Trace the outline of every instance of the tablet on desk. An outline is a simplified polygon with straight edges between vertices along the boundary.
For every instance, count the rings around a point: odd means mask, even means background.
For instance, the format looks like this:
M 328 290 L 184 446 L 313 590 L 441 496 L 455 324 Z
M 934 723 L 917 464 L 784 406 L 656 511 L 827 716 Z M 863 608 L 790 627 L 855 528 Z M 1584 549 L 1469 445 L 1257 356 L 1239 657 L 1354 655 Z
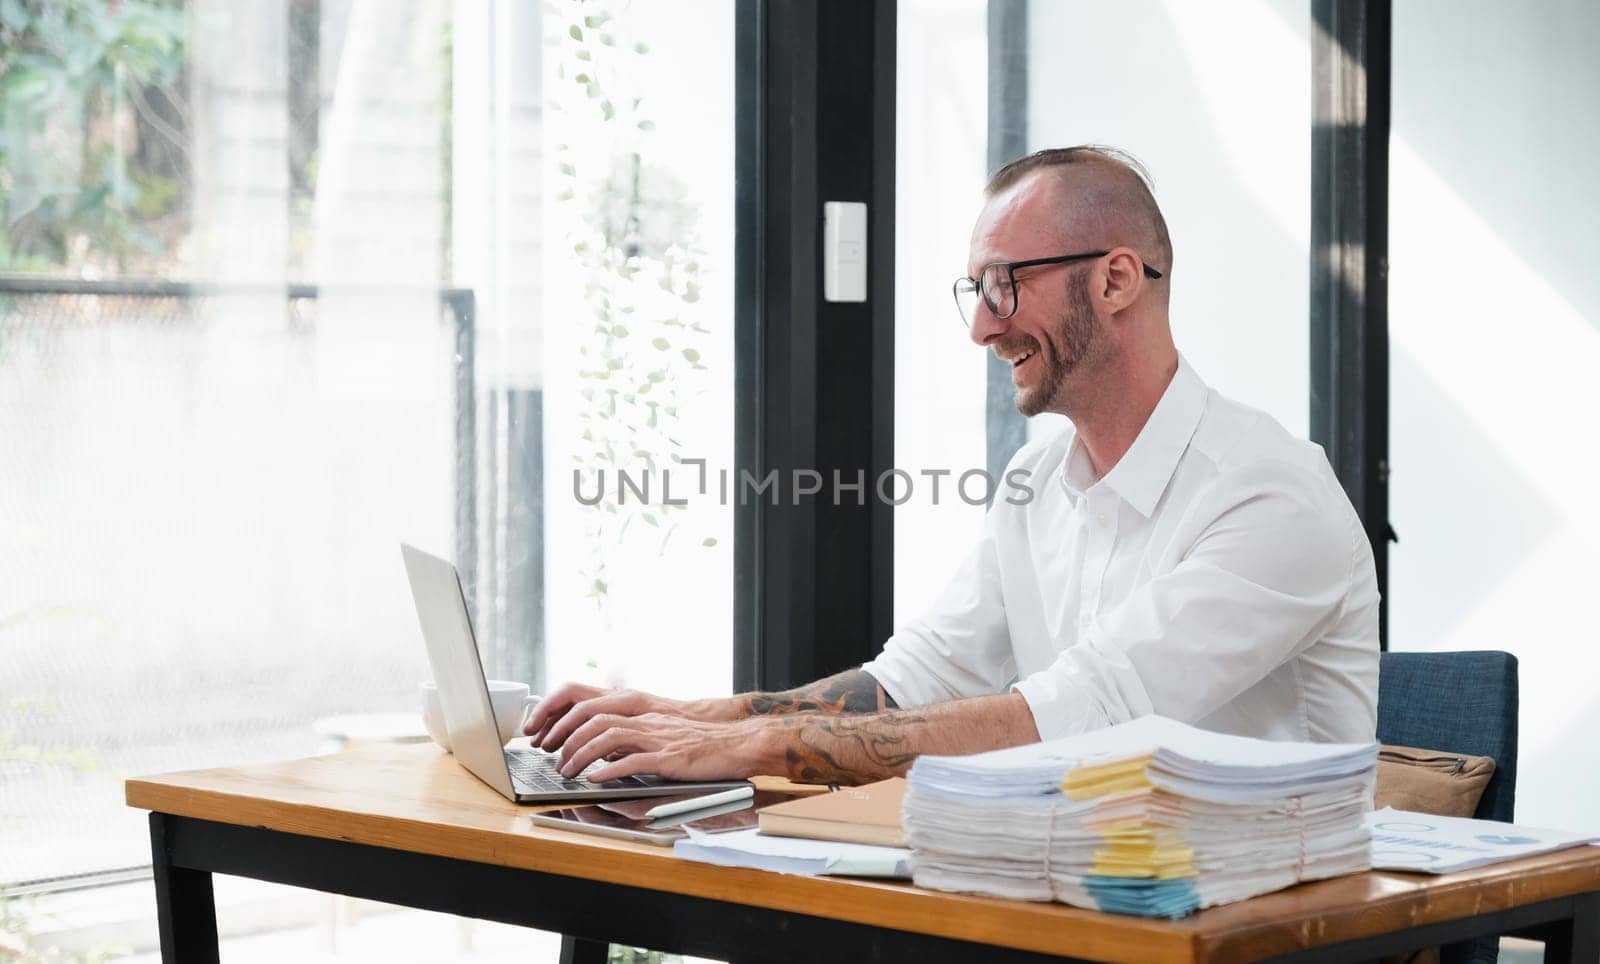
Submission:
M 804 795 L 758 790 L 753 797 L 714 807 L 653 819 L 646 816 L 646 812 L 665 803 L 691 799 L 699 794 L 605 802 L 532 814 L 529 818 L 537 825 L 671 847 L 676 840 L 687 837 L 687 826 L 706 833 L 718 833 L 757 827 L 757 812 L 764 807 L 798 798 Z

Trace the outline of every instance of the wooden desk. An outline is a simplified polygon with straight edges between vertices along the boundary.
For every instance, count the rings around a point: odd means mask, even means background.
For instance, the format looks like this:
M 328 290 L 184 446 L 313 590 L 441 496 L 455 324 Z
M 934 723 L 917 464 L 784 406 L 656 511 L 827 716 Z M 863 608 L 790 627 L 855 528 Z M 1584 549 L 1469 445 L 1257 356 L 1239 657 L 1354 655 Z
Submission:
M 669 849 L 541 828 L 526 819 L 532 808 L 511 804 L 432 746 L 376 746 L 285 763 L 187 772 L 132 780 L 126 784 L 127 805 L 149 810 L 163 954 L 168 962 L 217 959 L 211 873 L 226 873 L 576 935 L 565 944 L 566 957 L 606 940 L 727 960 L 1037 960 L 1040 956 L 1126 962 L 1244 961 L 1278 957 L 1300 961 L 1360 960 L 1474 936 L 1522 931 L 1547 940 L 1547 960 L 1600 962 L 1600 847 L 1589 847 L 1441 877 L 1376 872 L 1310 884 L 1168 922 L 1048 905 L 969 897 L 868 880 L 787 876 L 678 860 Z

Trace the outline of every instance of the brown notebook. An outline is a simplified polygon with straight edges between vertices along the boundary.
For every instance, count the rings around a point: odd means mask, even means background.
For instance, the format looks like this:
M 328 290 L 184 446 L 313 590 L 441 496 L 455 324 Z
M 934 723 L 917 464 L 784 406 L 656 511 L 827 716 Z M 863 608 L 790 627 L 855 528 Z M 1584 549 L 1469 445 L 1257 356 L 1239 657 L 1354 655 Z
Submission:
M 759 830 L 762 834 L 899 847 L 905 847 L 906 843 L 901 824 L 901 808 L 907 785 L 905 778 L 896 777 L 879 782 L 773 805 L 761 810 L 758 815 Z

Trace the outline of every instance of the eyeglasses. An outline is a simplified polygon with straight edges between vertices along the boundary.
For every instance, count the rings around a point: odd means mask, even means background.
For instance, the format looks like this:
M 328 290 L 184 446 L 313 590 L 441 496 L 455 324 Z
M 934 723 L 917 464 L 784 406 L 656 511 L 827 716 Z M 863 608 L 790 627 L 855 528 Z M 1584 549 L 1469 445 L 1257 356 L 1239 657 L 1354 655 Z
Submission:
M 953 286 L 953 293 L 962 317 L 968 328 L 973 322 L 980 293 L 994 317 L 1003 320 L 1012 316 L 1017 309 L 1018 303 L 1015 275 L 1017 269 L 1065 263 L 1102 257 L 1110 252 L 1102 250 L 1091 252 L 1012 262 L 995 262 L 984 267 L 978 279 L 967 277 L 957 279 Z M 1164 277 L 1161 272 L 1142 262 L 1143 273 L 1153 281 Z

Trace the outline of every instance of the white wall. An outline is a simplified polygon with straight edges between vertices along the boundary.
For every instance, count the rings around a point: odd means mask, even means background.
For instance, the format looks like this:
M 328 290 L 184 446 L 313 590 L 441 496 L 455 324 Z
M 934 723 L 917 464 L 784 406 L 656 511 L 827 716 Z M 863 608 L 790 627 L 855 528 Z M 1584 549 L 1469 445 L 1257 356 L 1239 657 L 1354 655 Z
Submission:
M 1391 168 L 1392 520 L 1402 541 L 1391 549 L 1390 640 L 1396 650 L 1503 649 L 1518 655 L 1522 690 L 1517 816 L 1524 823 L 1600 832 L 1600 746 L 1584 738 L 1600 723 L 1595 684 L 1600 637 L 1587 608 L 1600 567 L 1600 505 L 1595 495 L 1600 468 L 1592 422 L 1600 407 L 1600 275 L 1600 234 L 1593 229 L 1600 205 L 1592 160 L 1600 147 L 1600 69 L 1591 52 L 1600 47 L 1600 7 L 1574 0 L 1531 6 L 1415 0 L 1395 7 Z

